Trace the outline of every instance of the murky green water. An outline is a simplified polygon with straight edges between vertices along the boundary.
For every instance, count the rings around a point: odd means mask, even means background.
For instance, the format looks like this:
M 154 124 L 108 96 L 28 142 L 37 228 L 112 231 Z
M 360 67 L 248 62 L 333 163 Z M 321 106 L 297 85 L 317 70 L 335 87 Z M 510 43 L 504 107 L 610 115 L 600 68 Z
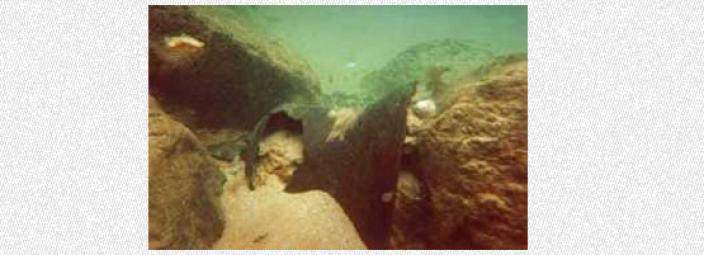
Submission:
M 361 91 L 359 83 L 363 76 L 381 67 L 399 53 L 416 44 L 442 39 L 471 40 L 498 55 L 515 52 L 527 52 L 527 6 L 267 6 L 245 7 L 240 6 L 231 8 L 246 9 L 269 34 L 280 40 L 304 58 L 320 76 L 323 93 L 341 92 L 353 93 Z

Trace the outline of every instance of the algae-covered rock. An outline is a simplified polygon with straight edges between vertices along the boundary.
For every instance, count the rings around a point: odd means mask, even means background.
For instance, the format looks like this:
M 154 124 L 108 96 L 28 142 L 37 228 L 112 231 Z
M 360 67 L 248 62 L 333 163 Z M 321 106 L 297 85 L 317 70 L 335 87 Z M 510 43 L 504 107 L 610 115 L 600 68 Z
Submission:
M 363 78 L 360 85 L 375 94 L 388 91 L 418 81 L 421 93 L 434 94 L 443 94 L 450 90 L 450 86 L 461 81 L 468 81 L 478 77 L 483 65 L 493 59 L 493 54 L 475 42 L 446 39 L 419 44 L 411 47 L 397 55 L 382 68 L 372 72 Z
M 213 6 L 149 6 L 149 75 L 150 93 L 167 105 L 177 105 L 192 109 L 197 117 L 196 123 L 185 124 L 203 127 L 230 127 L 251 128 L 259 118 L 281 103 L 306 103 L 317 102 L 320 92 L 319 81 L 316 75 L 307 64 L 279 43 L 268 40 L 265 33 L 257 29 L 249 20 L 247 12 L 232 8 Z
M 183 125 L 175 121 L 161 110 L 156 100 L 150 96 L 149 103 L 149 249 L 202 249 L 209 248 L 220 236 L 223 229 L 223 223 L 218 207 L 218 199 L 225 179 L 208 157 L 207 153 L 191 131 Z
M 420 163 L 420 180 L 428 186 L 432 218 L 419 221 L 429 223 L 428 248 L 477 249 L 527 249 L 527 63 L 524 57 L 499 59 L 496 66 L 488 71 L 490 75 L 473 86 L 464 87 L 448 109 L 425 123 L 418 133 L 417 146 Z

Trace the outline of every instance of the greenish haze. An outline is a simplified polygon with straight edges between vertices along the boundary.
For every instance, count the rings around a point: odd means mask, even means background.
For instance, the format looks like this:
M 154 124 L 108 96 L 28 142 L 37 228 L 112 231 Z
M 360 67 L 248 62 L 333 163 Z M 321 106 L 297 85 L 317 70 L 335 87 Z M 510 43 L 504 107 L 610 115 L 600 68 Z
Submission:
M 267 32 L 303 57 L 320 76 L 323 93 L 341 92 L 348 93 L 356 93 L 361 91 L 360 80 L 367 74 L 382 67 L 399 53 L 415 45 L 441 39 L 471 40 L 482 45 L 496 55 L 518 52 L 527 53 L 527 6 L 261 6 L 247 7 L 239 6 L 234 8 L 245 9 Z

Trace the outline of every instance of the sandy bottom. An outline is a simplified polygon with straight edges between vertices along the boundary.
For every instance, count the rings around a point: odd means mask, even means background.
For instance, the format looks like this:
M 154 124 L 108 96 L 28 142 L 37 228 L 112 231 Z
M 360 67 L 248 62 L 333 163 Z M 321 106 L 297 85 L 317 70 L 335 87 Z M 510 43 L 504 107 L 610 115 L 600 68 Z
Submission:
M 224 214 L 225 226 L 221 239 L 215 243 L 213 249 L 366 249 L 352 223 L 338 203 L 327 193 L 320 191 L 314 191 L 292 194 L 283 191 L 285 185 L 277 175 L 264 173 L 260 174 L 262 180 L 254 192 L 247 188 L 243 171 L 244 163 L 240 159 L 234 164 L 221 164 L 221 169 L 228 179 L 220 199 Z

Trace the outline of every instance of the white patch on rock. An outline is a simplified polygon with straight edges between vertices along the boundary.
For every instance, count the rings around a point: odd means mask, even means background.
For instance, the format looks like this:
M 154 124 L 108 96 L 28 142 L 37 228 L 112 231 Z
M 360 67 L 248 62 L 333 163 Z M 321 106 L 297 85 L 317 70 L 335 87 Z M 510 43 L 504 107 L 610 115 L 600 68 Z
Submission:
M 422 100 L 417 102 L 413 107 L 413 110 L 419 117 L 424 118 L 429 117 L 436 114 L 437 110 L 437 109 L 436 105 L 434 101 L 430 99 L 425 99 L 427 100 Z
M 340 141 L 344 140 L 347 130 L 351 128 L 356 121 L 359 114 L 357 110 L 350 108 L 344 108 L 340 109 L 332 110 L 328 113 L 328 117 L 335 119 L 335 121 L 331 130 L 326 139 L 327 142 L 339 140 Z

